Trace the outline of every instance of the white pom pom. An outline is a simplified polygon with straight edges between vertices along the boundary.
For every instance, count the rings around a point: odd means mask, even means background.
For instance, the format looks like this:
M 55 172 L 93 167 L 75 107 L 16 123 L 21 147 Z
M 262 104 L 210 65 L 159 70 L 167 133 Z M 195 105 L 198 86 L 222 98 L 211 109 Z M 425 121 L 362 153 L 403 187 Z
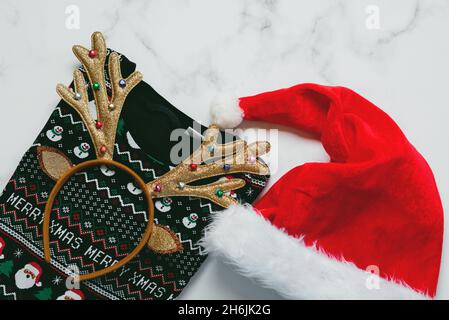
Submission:
M 239 106 L 239 100 L 228 96 L 216 96 L 212 101 L 210 106 L 210 110 L 213 124 L 216 124 L 222 128 L 233 128 L 238 126 L 242 121 L 244 116 L 243 111 Z

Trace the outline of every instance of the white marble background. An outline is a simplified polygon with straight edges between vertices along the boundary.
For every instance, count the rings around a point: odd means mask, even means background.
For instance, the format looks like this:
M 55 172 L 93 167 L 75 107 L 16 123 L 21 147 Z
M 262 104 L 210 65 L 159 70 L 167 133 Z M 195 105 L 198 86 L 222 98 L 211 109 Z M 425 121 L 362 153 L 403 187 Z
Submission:
M 0 8 L 0 188 L 5 185 L 23 154 L 37 135 L 59 99 L 55 93 L 55 83 L 69 83 L 76 60 L 70 51 L 73 43 L 89 45 L 90 34 L 97 30 L 105 33 L 110 46 L 124 53 L 137 63 L 147 82 L 181 110 L 205 124 L 209 123 L 208 102 L 218 91 L 240 95 L 248 95 L 306 82 L 349 86 L 380 106 L 396 120 L 412 142 L 423 154 L 433 168 L 445 207 L 449 208 L 448 128 L 449 104 L 449 41 L 446 35 L 449 28 L 449 1 L 445 0 L 223 0 L 143 0 L 49 1 L 1 0 Z M 210 258 L 180 297 L 188 299 L 195 298 L 278 298 L 275 293 L 237 275 L 215 258 Z M 278 147 L 283 152 L 273 182 L 293 166 L 309 161 L 325 161 L 327 157 L 319 142 L 302 138 L 287 130 L 281 130 Z M 449 240 L 446 236 L 438 294 L 438 298 L 449 298 Z M 80 9 L 80 28 L 71 30 L 66 27 L 66 7 L 74 4 Z M 366 21 L 369 15 L 366 11 L 368 5 L 378 6 L 380 15 L 380 29 L 367 28 Z

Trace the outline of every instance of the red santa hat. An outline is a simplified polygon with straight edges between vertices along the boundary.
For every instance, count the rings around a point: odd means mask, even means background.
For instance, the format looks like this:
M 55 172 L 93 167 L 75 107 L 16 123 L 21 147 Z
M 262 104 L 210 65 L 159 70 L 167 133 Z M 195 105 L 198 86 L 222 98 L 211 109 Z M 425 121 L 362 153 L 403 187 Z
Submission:
M 34 281 L 36 286 L 39 287 L 41 286 L 40 278 L 42 274 L 42 268 L 35 262 L 31 262 L 27 264 L 23 267 L 33 273 L 35 277 Z
M 435 297 L 441 258 L 443 234 L 443 209 L 432 171 L 424 159 L 406 138 L 396 123 L 383 111 L 356 93 L 346 88 L 304 84 L 289 88 L 242 98 L 229 105 L 214 103 L 212 110 L 214 122 L 224 127 L 236 126 L 243 120 L 259 120 L 292 127 L 315 135 L 322 143 L 330 158 L 329 163 L 307 163 L 288 171 L 253 207 L 236 205 L 216 214 L 202 241 L 207 251 L 221 255 L 242 273 L 260 280 L 264 285 L 275 289 L 288 298 L 299 299 L 418 299 Z
M 70 289 L 72 290 L 67 290 L 64 295 L 74 300 L 84 300 L 84 295 L 82 291 L 77 289 Z
M 4 259 L 4 255 L 3 253 L 5 246 L 5 242 L 3 238 L 1 236 L 0 239 L 0 259 Z

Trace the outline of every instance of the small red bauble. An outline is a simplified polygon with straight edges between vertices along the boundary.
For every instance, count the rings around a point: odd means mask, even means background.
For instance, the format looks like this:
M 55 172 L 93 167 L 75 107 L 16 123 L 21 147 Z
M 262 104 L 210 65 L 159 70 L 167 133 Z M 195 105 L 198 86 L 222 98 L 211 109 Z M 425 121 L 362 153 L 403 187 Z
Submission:
M 97 55 L 97 51 L 95 50 L 90 50 L 89 53 L 89 57 L 91 58 L 95 58 Z
M 190 163 L 190 170 L 192 171 L 196 171 L 198 167 L 197 164 L 192 163 L 191 165 Z
M 97 120 L 95 123 L 95 125 L 97 129 L 101 129 L 103 127 L 103 123 L 102 122 Z
M 103 155 L 104 154 L 108 151 L 107 150 L 106 146 L 102 146 L 100 149 L 100 151 Z

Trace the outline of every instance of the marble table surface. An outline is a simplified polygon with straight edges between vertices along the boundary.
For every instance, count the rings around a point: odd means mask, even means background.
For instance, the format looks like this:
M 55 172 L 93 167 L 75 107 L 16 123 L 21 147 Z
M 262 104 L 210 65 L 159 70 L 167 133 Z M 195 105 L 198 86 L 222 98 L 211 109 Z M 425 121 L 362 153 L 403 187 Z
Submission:
M 69 48 L 76 43 L 88 46 L 90 34 L 97 30 L 104 33 L 111 47 L 126 54 L 145 75 L 145 80 L 167 99 L 190 116 L 206 124 L 210 123 L 208 104 L 215 94 L 249 95 L 305 82 L 348 86 L 374 102 L 394 118 L 411 141 L 426 158 L 434 171 L 445 208 L 449 208 L 448 124 L 449 108 L 449 40 L 445 35 L 449 29 L 449 1 L 445 0 L 223 0 L 143 0 L 49 1 L 1 0 L 0 5 L 0 188 L 5 185 L 23 154 L 34 140 L 59 99 L 55 93 L 55 84 L 70 82 L 75 60 Z M 180 297 L 186 299 L 233 299 L 279 299 L 276 293 L 238 275 L 216 258 L 210 257 Z M 319 142 L 305 138 L 280 127 L 278 147 L 282 153 L 272 183 L 294 166 L 310 161 L 326 161 L 328 157 Z M 445 238 L 438 298 L 449 298 L 449 237 Z M 246 127 L 265 127 L 257 123 L 249 123 Z

